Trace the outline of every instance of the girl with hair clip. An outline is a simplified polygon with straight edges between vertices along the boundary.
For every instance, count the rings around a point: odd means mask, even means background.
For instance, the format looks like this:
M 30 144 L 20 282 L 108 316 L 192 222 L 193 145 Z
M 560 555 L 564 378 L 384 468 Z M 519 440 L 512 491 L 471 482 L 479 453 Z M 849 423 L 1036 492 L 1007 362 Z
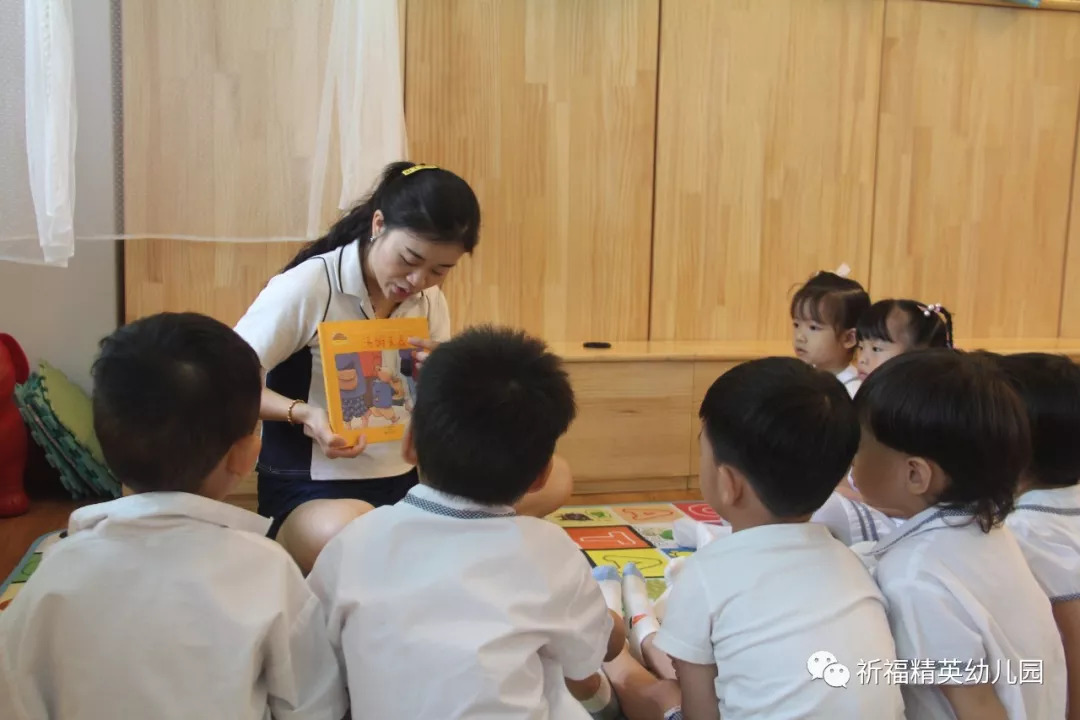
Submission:
M 272 519 L 268 535 L 282 543 L 306 573 L 327 541 L 352 520 L 376 506 L 398 503 L 418 480 L 416 468 L 403 458 L 401 441 L 350 446 L 329 427 L 317 333 L 319 322 L 426 316 L 432 340 L 416 340 L 410 371 L 415 376 L 430 351 L 452 334 L 449 310 L 440 286 L 462 257 L 477 246 L 481 218 L 478 200 L 467 182 L 450 171 L 431 165 L 397 162 L 387 165 L 371 194 L 347 213 L 325 235 L 302 249 L 264 288 L 234 329 L 254 348 L 267 372 L 260 413 L 263 424 L 263 445 L 258 464 L 259 513 Z M 545 490 L 525 498 L 517 509 L 521 514 L 544 515 L 558 508 L 571 494 L 571 478 L 565 462 L 558 458 Z
M 953 325 L 951 313 L 941 304 L 926 305 L 910 299 L 887 299 L 876 302 L 860 316 L 856 328 L 859 352 L 857 366 L 859 380 L 863 380 L 889 359 L 910 351 L 931 348 L 953 348 Z
M 940 304 L 925 305 L 914 300 L 900 299 L 886 299 L 874 303 L 860 317 L 856 327 L 859 349 L 857 365 L 859 383 L 863 382 L 871 373 L 892 358 L 916 350 L 953 347 L 952 315 Z M 838 539 L 849 545 L 867 541 L 877 541 L 903 522 L 894 509 L 870 506 L 855 487 L 850 475 L 814 515 L 813 520 L 825 524 Z

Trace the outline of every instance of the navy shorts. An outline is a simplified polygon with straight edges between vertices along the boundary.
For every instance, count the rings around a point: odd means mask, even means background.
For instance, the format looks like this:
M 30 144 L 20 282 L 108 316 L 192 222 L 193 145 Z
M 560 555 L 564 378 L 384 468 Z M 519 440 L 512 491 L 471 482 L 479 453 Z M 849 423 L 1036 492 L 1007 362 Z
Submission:
M 418 471 L 414 468 L 403 475 L 391 477 L 360 480 L 330 480 L 316 481 L 309 478 L 286 477 L 265 473 L 258 473 L 258 513 L 273 520 L 267 537 L 275 538 L 283 522 L 294 509 L 305 502 L 317 499 L 355 499 L 367 502 L 376 507 L 395 504 L 401 500 L 418 481 Z

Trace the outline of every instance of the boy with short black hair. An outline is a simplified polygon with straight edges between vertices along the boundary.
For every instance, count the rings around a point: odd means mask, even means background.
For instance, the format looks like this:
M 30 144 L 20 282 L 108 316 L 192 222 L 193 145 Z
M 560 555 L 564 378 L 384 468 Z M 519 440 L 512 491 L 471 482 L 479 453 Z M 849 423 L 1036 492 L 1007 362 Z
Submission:
M 253 467 L 259 451 L 258 416 L 262 382 L 258 357 L 230 328 L 202 314 L 159 314 L 126 325 L 104 340 L 92 371 L 94 428 L 111 471 L 136 494 L 80 509 L 71 515 L 67 537 L 52 547 L 33 576 L 0 619 L 0 717 L 27 720 L 34 718 L 174 718 L 213 717 L 339 720 L 347 713 L 347 697 L 319 604 L 286 551 L 264 536 L 270 521 L 221 501 Z
M 345 664 L 355 717 L 464 718 L 589 718 L 587 712 L 570 694 L 563 679 L 585 680 L 622 647 L 623 637 L 581 552 L 561 528 L 538 518 L 516 516 L 511 505 L 545 485 L 558 439 L 565 433 L 575 414 L 573 392 L 560 362 L 541 342 L 510 330 L 478 326 L 439 346 L 425 364 L 405 451 L 419 468 L 420 482 L 399 504 L 375 509 L 350 524 L 324 548 L 308 579 L 326 606 L 331 636 Z
M 847 471 L 859 443 L 859 427 L 852 401 L 835 377 L 792 358 L 767 358 L 740 364 L 714 381 L 701 406 L 701 487 L 705 501 L 732 526 L 732 535 L 713 541 L 689 558 L 673 584 L 659 632 L 642 639 L 643 655 L 649 657 L 649 645 L 673 659 L 678 681 L 650 679 L 627 653 L 605 667 L 628 719 L 641 720 L 677 717 L 721 717 L 727 720 L 762 717 L 903 718 L 900 690 L 892 684 L 860 682 L 856 676 L 860 661 L 890 662 L 896 657 L 882 596 L 859 558 L 811 518 Z

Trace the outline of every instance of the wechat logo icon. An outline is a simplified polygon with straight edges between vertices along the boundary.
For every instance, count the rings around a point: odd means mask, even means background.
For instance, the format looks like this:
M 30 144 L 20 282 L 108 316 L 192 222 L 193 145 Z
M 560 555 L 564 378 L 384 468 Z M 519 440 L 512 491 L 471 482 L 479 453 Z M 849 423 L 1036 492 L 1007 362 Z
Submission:
M 807 669 L 812 678 L 816 680 L 822 680 L 831 687 L 846 687 L 850 678 L 850 672 L 849 668 L 838 662 L 837 658 L 832 653 L 825 651 L 817 651 L 811 655 L 807 661 Z

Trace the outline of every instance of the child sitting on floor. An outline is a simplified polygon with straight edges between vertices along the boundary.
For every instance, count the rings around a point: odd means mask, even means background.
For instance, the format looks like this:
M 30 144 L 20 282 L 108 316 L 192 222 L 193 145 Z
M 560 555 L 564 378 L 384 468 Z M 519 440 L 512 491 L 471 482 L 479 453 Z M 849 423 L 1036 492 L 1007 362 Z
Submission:
M 810 365 L 833 374 L 842 382 L 852 397 L 858 389 L 859 382 L 853 362 L 856 348 L 856 324 L 859 318 L 870 306 L 869 296 L 858 282 L 831 272 L 819 272 L 807 281 L 794 295 L 789 309 L 793 324 L 793 347 L 797 357 Z
M 1031 353 L 996 357 L 1014 390 L 1019 394 L 1027 409 L 1032 433 L 1032 461 L 1021 478 L 1020 493 L 1015 509 L 1005 521 L 1013 532 L 1035 577 L 1049 598 L 1054 617 L 1063 640 L 1068 680 L 1068 711 L 1070 720 L 1080 720 L 1080 484 L 1080 367 L 1065 356 Z
M 326 607 L 331 637 L 344 661 L 355 718 L 589 718 L 587 711 L 570 693 L 563 679 L 585 680 L 623 645 L 623 630 L 608 609 L 583 553 L 560 527 L 541 519 L 516 515 L 511 505 L 543 487 L 551 470 L 555 446 L 575 415 L 573 391 L 559 360 L 538 341 L 513 331 L 476 327 L 437 347 L 425 364 L 413 420 L 405 440 L 407 459 L 418 464 L 420 483 L 397 505 L 378 508 L 349 524 L 321 553 L 308 579 Z
M 886 599 L 899 658 L 926 671 L 906 674 L 903 688 L 908 718 L 1062 718 L 1065 714 L 1066 688 L 1063 650 L 1047 597 L 1036 582 L 1012 533 L 1001 525 L 1012 508 L 1019 478 L 1030 457 L 1029 425 L 1022 403 L 992 359 L 951 350 L 933 349 L 897 356 L 870 375 L 855 400 L 863 431 L 853 470 L 856 484 L 870 505 L 898 508 L 907 521 L 868 550 L 867 560 Z M 1025 667 L 1038 662 L 1040 678 L 1019 682 Z
M 262 384 L 258 357 L 238 335 L 218 321 L 197 314 L 161 314 L 124 326 L 104 341 L 93 369 L 93 415 L 95 431 L 111 470 L 135 495 L 78 509 L 71 515 L 67 537 L 52 546 L 23 590 L 0 616 L 0 717 L 10 720 L 49 718 L 112 719 L 123 718 L 257 718 L 337 720 L 347 714 L 347 698 L 341 672 L 328 638 L 321 606 L 286 551 L 264 536 L 270 521 L 221 501 L 254 466 L 259 451 L 258 416 Z
M 807 521 L 849 469 L 860 436 L 855 410 L 843 387 L 829 374 L 790 358 L 768 358 L 741 364 L 714 381 L 702 404 L 701 487 L 706 502 L 733 527 L 731 535 L 711 542 L 687 560 L 673 585 L 659 631 L 632 568 L 624 569 L 623 601 L 632 620 L 630 639 L 645 659 L 666 653 L 674 662 L 678 681 L 654 678 L 627 652 L 604 666 L 629 720 L 645 720 L 676 716 L 679 702 L 687 718 L 853 718 L 900 719 L 904 714 L 898 687 L 857 681 L 859 662 L 896 658 L 882 597 L 859 558 L 820 525 Z
M 860 316 L 857 325 L 858 355 L 857 369 L 860 381 L 891 358 L 913 350 L 932 348 L 953 348 L 952 314 L 940 304 L 925 305 L 913 300 L 901 299 L 888 299 L 876 302 Z

